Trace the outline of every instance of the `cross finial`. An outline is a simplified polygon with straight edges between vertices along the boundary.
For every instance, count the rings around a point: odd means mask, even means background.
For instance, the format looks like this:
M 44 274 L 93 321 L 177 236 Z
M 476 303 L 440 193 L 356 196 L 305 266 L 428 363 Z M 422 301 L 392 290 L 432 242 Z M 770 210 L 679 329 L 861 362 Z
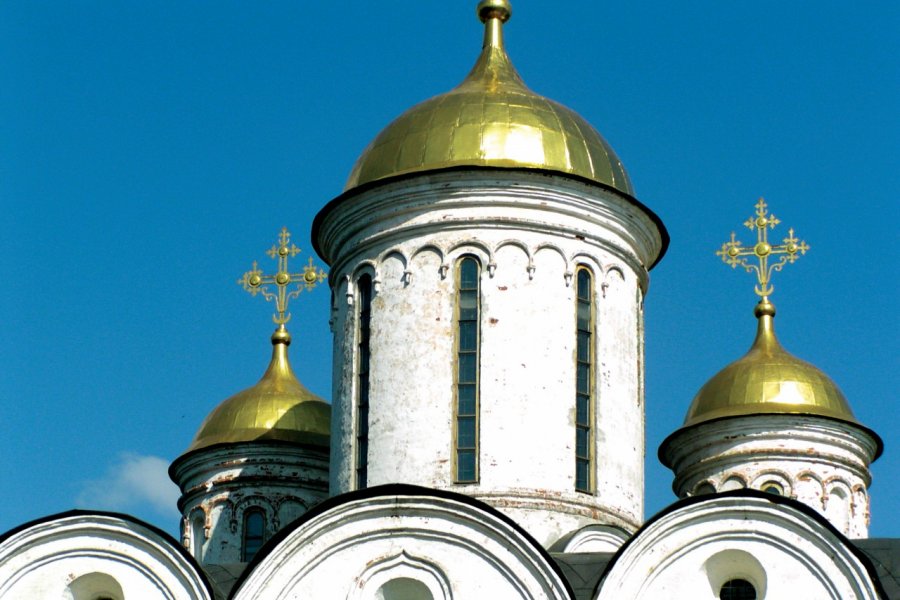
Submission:
M 773 229 L 781 222 L 772 214 L 767 212 L 767 204 L 761 197 L 756 205 L 756 215 L 748 219 L 744 224 L 748 229 L 757 231 L 757 243 L 751 248 L 744 248 L 733 231 L 729 242 L 725 242 L 716 254 L 727 264 L 734 268 L 741 266 L 748 272 L 755 272 L 757 277 L 756 294 L 766 299 L 773 291 L 771 277 L 773 272 L 782 270 L 785 264 L 794 262 L 810 248 L 805 242 L 794 237 L 794 230 L 790 227 L 788 237 L 783 239 L 783 244 L 772 246 L 768 240 L 768 229 Z M 756 257 L 757 262 L 753 263 L 748 260 L 748 256 Z M 777 261 L 771 261 L 777 257 Z
M 236 282 L 253 296 L 260 294 L 268 301 L 275 301 L 276 311 L 272 320 L 279 325 L 283 325 L 289 321 L 292 316 L 287 311 L 288 301 L 295 298 L 304 290 L 310 291 L 327 277 L 326 273 L 313 265 L 313 258 L 311 257 L 301 273 L 289 273 L 288 260 L 302 251 L 290 242 L 290 233 L 286 228 L 282 228 L 277 244 L 272 246 L 267 252 L 270 257 L 277 259 L 277 272 L 273 275 L 265 275 L 254 260 L 252 270 L 247 272 Z M 276 285 L 276 291 L 270 291 L 268 286 L 272 284 Z

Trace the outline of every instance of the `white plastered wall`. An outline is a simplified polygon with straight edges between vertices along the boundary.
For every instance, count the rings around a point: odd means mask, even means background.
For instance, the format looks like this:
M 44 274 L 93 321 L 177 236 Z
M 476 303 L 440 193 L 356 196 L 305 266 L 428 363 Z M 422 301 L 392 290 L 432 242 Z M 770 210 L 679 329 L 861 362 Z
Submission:
M 453 490 L 480 498 L 509 514 L 547 546 L 566 533 L 595 522 L 633 530 L 642 522 L 644 419 L 641 391 L 640 300 L 647 285 L 647 268 L 661 250 L 661 234 L 649 214 L 614 191 L 560 177 L 537 174 L 474 171 L 436 174 L 378 187 L 325 209 L 316 232 L 321 252 L 332 267 L 330 279 L 334 290 L 333 324 L 335 335 L 331 485 L 332 495 L 355 489 L 356 445 L 356 281 L 363 272 L 373 276 L 375 292 L 372 300 L 368 485 L 401 482 Z M 462 256 L 474 256 L 481 264 L 479 481 L 473 485 L 453 483 L 456 264 Z M 573 275 L 580 264 L 590 269 L 594 277 L 595 349 L 594 491 L 589 494 L 574 491 L 575 305 Z
M 877 451 L 877 440 L 865 430 L 848 423 L 822 417 L 798 415 L 761 414 L 723 419 L 699 424 L 672 435 L 663 445 L 664 462 L 671 465 L 676 475 L 672 488 L 680 498 L 707 492 L 747 488 L 764 490 L 774 484 L 784 495 L 802 502 L 824 516 L 842 533 L 852 538 L 867 538 L 870 513 L 869 487 L 871 483 L 870 465 Z
M 179 506 L 182 513 L 182 543 L 201 564 L 230 564 L 242 562 L 243 518 L 248 509 L 261 509 L 265 517 L 265 539 L 272 537 L 284 526 L 296 519 L 327 496 L 328 482 L 328 448 L 303 445 L 257 442 L 223 445 L 198 451 L 177 460 L 171 470 L 182 491 Z

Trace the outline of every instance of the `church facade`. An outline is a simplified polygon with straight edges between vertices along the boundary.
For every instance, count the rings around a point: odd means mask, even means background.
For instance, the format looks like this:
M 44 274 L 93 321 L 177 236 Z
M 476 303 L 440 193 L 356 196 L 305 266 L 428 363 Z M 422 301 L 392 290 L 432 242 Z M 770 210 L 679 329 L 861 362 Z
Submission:
M 290 366 L 287 304 L 296 286 L 314 287 L 325 275 L 312 266 L 293 274 L 288 261 L 297 252 L 285 230 L 271 253 L 279 266 L 272 277 L 255 268 L 243 276 L 244 288 L 276 302 L 272 359 L 260 382 L 216 406 L 169 472 L 181 490 L 181 540 L 126 515 L 76 510 L 25 524 L 0 537 L 0 599 L 141 600 L 287 599 L 438 600 L 484 598 L 585 600 L 671 598 L 739 600 L 899 598 L 900 541 L 868 539 L 870 466 L 884 448 L 879 435 L 856 420 L 843 394 L 824 373 L 788 353 L 776 339 L 769 266 L 794 261 L 806 248 L 792 233 L 780 246 L 764 237 L 776 224 L 761 200 L 751 221 L 759 237 L 755 246 L 723 245 L 722 258 L 758 274 L 757 335 L 749 352 L 712 377 L 687 409 L 685 422 L 659 448 L 660 460 L 673 471 L 678 502 L 644 522 L 644 306 L 650 271 L 665 253 L 669 238 L 662 221 L 636 198 L 626 171 L 610 145 L 577 113 L 529 90 L 506 55 L 502 31 L 512 12 L 506 0 L 482 0 L 476 9 L 486 31 L 481 54 L 469 75 L 455 89 L 410 108 L 382 131 L 357 160 L 343 193 L 320 209 L 312 228 L 314 248 L 329 268 L 334 371 L 330 406 L 299 383 Z

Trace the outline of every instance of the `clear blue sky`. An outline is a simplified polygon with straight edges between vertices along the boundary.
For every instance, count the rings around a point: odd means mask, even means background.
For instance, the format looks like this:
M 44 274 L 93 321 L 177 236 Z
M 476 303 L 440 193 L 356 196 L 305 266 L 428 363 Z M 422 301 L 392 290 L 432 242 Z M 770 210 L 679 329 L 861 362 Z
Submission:
M 0 2 L 0 247 L 5 275 L 0 298 L 0 483 L 0 532 L 32 518 L 78 506 L 129 511 L 174 533 L 178 518 L 161 469 L 185 449 L 203 418 L 219 401 L 257 381 L 268 361 L 271 307 L 241 291 L 234 281 L 272 244 L 283 225 L 308 254 L 310 223 L 318 209 L 340 192 L 355 158 L 383 126 L 410 105 L 456 86 L 476 60 L 482 35 L 472 0 L 302 2 L 282 0 L 262 2 L 112 2 Z M 883 435 L 887 451 L 874 467 L 872 535 L 900 537 L 900 412 L 897 408 L 898 192 L 900 188 L 900 15 L 897 2 L 545 2 L 517 0 L 506 33 L 510 55 L 529 87 L 578 111 L 605 135 L 627 167 L 640 199 L 660 215 L 672 236 L 669 254 L 653 271 L 647 305 L 647 516 L 671 502 L 671 474 L 656 462 L 657 444 L 679 425 L 694 393 L 718 369 L 743 354 L 753 339 L 755 297 L 749 276 L 727 269 L 713 253 L 750 214 L 758 196 L 813 249 L 775 280 L 778 336 L 789 350 L 828 372 L 848 397 L 860 420 Z M 326 399 L 331 397 L 327 288 L 294 303 L 292 359 L 303 382 Z

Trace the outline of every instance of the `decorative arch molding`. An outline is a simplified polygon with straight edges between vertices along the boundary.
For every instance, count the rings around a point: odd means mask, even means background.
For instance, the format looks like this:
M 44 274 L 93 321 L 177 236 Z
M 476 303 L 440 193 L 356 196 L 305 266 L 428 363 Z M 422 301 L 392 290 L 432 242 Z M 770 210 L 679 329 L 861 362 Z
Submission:
M 212 589 L 197 563 L 179 543 L 163 532 L 125 515 L 79 511 L 71 511 L 29 523 L 0 536 L 0 598 L 62 598 L 71 597 L 81 600 L 80 592 L 105 592 L 125 598 L 139 598 L 146 600 L 213 600 Z
M 213 509 L 219 509 L 223 515 L 228 515 L 229 519 L 232 519 L 235 511 L 235 502 L 231 497 L 223 494 L 207 499 L 202 499 L 195 505 L 198 507 L 202 506 L 205 511 L 209 514 L 213 513 Z
M 491 277 L 496 273 L 497 266 L 495 252 L 496 248 L 492 248 L 482 241 L 475 238 L 469 238 L 453 244 L 447 249 L 445 262 L 440 266 L 441 278 L 445 278 L 451 269 L 450 264 L 467 255 L 476 257 Z
M 202 504 L 198 504 L 187 513 L 182 519 L 182 542 L 184 547 L 190 550 L 195 559 L 200 560 L 203 546 L 208 538 L 211 526 L 209 521 L 209 517 Z
M 824 498 L 825 488 L 821 477 L 817 474 L 811 471 L 803 471 L 796 476 L 793 488 L 795 498 L 822 512 L 824 511 Z
M 244 514 L 251 509 L 258 509 L 263 511 L 265 517 L 266 529 L 270 531 L 274 528 L 278 529 L 278 515 L 277 510 L 270 498 L 259 493 L 253 493 L 241 499 L 233 505 L 230 521 L 232 532 L 237 532 L 243 520 Z
M 745 476 L 739 473 L 727 473 L 722 479 L 722 481 L 717 489 L 721 492 L 735 491 L 736 490 L 745 489 L 749 486 Z
M 869 516 L 869 500 L 866 487 L 862 485 L 855 485 L 852 491 L 851 510 L 854 515 L 862 515 L 862 516 L 868 524 Z
M 594 256 L 590 254 L 581 252 L 570 255 L 566 262 L 566 269 L 564 273 L 565 286 L 570 287 L 574 276 L 574 271 L 580 266 L 587 267 L 592 273 L 596 279 L 602 282 L 604 270 L 603 264 Z
M 444 265 L 446 261 L 446 255 L 444 250 L 437 245 L 432 243 L 427 243 L 416 248 L 410 253 L 403 276 L 404 276 L 403 285 L 408 286 L 413 283 L 413 265 L 416 260 L 421 257 L 423 258 L 429 254 L 433 255 L 439 265 Z
M 571 263 L 565 251 L 556 244 L 546 242 L 537 244 L 532 252 L 532 256 L 536 256 L 539 252 L 549 251 L 554 252 L 559 255 L 564 262 L 565 270 L 568 271 Z
M 427 177 L 405 177 L 381 182 L 376 186 L 355 188 L 332 200 L 315 218 L 313 228 L 313 249 L 340 273 L 345 273 L 344 261 L 395 243 L 398 238 L 410 239 L 427 237 L 436 232 L 490 231 L 514 229 L 540 236 L 564 238 L 578 237 L 585 243 L 614 253 L 638 273 L 652 267 L 664 255 L 669 236 L 658 217 L 631 197 L 568 177 L 548 177 L 544 174 L 515 170 L 467 169 L 428 173 Z M 647 283 L 645 273 L 641 277 L 642 287 Z
M 437 598 L 511 597 L 536 600 L 570 600 L 572 593 L 559 569 L 538 543 L 505 516 L 476 500 L 458 494 L 406 485 L 387 485 L 345 494 L 323 503 L 268 543 L 247 569 L 232 595 L 233 600 L 285 600 L 296 597 L 377 598 L 346 589 L 346 573 L 358 572 L 363 591 L 373 592 L 395 575 L 421 582 Z
M 832 477 L 825 481 L 826 491 L 824 498 L 824 505 L 825 513 L 829 520 L 842 530 L 849 529 L 851 515 L 853 508 L 853 495 L 851 486 L 845 479 L 838 477 Z
M 187 514 L 183 517 L 185 522 L 192 521 L 198 517 L 202 518 L 205 527 L 208 527 L 208 515 L 202 504 L 197 504 L 187 512 Z
M 704 479 L 697 482 L 697 483 L 693 488 L 690 494 L 692 496 L 706 495 L 716 493 L 716 489 L 715 485 L 713 481 L 709 479 Z
M 343 281 L 347 286 L 346 294 L 348 305 L 352 305 L 353 284 L 363 273 L 368 273 L 372 276 L 376 294 L 380 289 L 383 263 L 392 258 L 398 259 L 403 266 L 403 281 L 407 286 L 412 282 L 414 260 L 420 255 L 430 251 L 436 254 L 440 263 L 439 274 L 441 279 L 446 278 L 452 262 L 466 253 L 478 257 L 492 278 L 500 266 L 497 261 L 497 254 L 502 248 L 513 247 L 521 249 L 527 259 L 526 271 L 529 279 L 533 279 L 537 268 L 535 258 L 538 253 L 544 251 L 553 251 L 563 259 L 564 282 L 567 287 L 571 284 L 575 264 L 589 265 L 606 286 L 612 273 L 616 273 L 621 281 L 626 281 L 626 267 L 618 264 L 605 265 L 594 255 L 583 252 L 568 255 L 559 245 L 544 242 L 531 246 L 517 239 L 505 239 L 492 245 L 476 238 L 466 238 L 444 247 L 434 242 L 430 241 L 410 250 L 394 246 L 380 252 L 377 257 L 361 260 L 353 266 L 349 273 L 341 277 L 336 277 L 333 281 Z M 639 282 L 642 290 L 644 284 Z
M 494 259 L 495 248 L 493 248 L 483 241 L 477 238 L 471 237 L 456 242 L 448 246 L 446 254 L 449 260 L 450 255 L 459 255 L 469 253 L 474 253 L 490 260 Z
M 343 278 L 346 287 L 345 294 L 346 303 L 349 307 L 354 305 L 357 292 L 357 283 L 360 278 L 365 275 L 369 275 L 372 279 L 374 293 L 378 292 L 380 288 L 380 282 L 378 264 L 376 261 L 366 259 L 355 265 L 351 273 Z
M 824 486 L 829 493 L 834 490 L 837 489 L 849 495 L 852 490 L 852 485 L 846 478 L 838 476 L 833 476 L 824 480 Z
M 603 298 L 607 298 L 607 292 L 612 286 L 614 290 L 619 286 L 623 285 L 626 281 L 626 278 L 624 270 L 620 265 L 614 264 L 606 266 L 603 271 L 603 277 L 599 287 Z
M 736 578 L 749 580 L 769 598 L 806 597 L 834 600 L 854 599 L 876 600 L 880 598 L 880 584 L 868 559 L 816 512 L 797 501 L 752 490 L 683 499 L 644 525 L 614 557 L 594 596 L 596 600 L 709 597 L 711 588 L 720 583 Z M 752 564 L 734 558 L 746 555 L 754 557 Z
M 820 486 L 824 491 L 824 484 L 822 478 L 816 473 L 809 470 L 805 470 L 798 473 L 796 480 L 806 480 L 811 481 L 815 483 Z
M 384 251 L 378 256 L 377 263 L 381 264 L 392 258 L 396 259 L 400 262 L 404 269 L 408 268 L 409 259 L 401 248 L 393 247 Z
M 861 484 L 853 485 L 852 491 L 854 496 L 857 500 L 861 499 L 866 500 L 868 496 L 867 487 Z
M 766 469 L 755 476 L 749 487 L 766 492 L 774 483 L 776 488 L 780 488 L 780 495 L 794 497 L 793 482 L 790 473 L 782 470 L 774 469 Z
M 351 279 L 354 281 L 364 274 L 369 274 L 375 279 L 378 274 L 378 261 L 369 259 L 365 259 L 355 265 L 351 274 L 350 275 Z
M 494 247 L 493 252 L 495 253 L 505 247 L 512 246 L 521 249 L 529 260 L 530 262 L 533 257 L 534 251 L 525 243 L 517 239 L 508 238 L 497 243 Z
M 498 254 L 501 249 L 509 247 L 518 249 L 522 251 L 527 259 L 526 270 L 529 280 L 533 280 L 536 269 L 536 266 L 534 262 L 534 254 L 530 247 L 520 240 L 512 239 L 508 239 L 502 241 L 495 245 L 493 253 Z
M 436 254 L 442 263 L 446 258 L 446 251 L 434 243 L 426 243 L 414 249 L 410 254 L 410 262 L 420 254 L 430 251 Z
M 402 550 L 397 554 L 387 556 L 368 565 L 365 571 L 353 579 L 350 591 L 347 595 L 347 600 L 382 600 L 379 595 L 386 585 L 393 581 L 402 580 L 411 580 L 418 583 L 430 593 L 432 600 L 452 600 L 451 585 L 443 571 L 436 565 L 426 560 L 409 554 Z
M 309 502 L 298 496 L 290 495 L 277 497 L 272 503 L 275 512 L 280 514 L 283 507 L 288 504 L 293 503 L 298 505 L 304 511 L 309 510 Z
M 613 274 L 617 275 L 620 281 L 624 282 L 626 280 L 625 271 L 623 267 L 616 264 L 612 264 L 607 266 L 604 270 L 604 275 L 607 282 L 611 280 Z

